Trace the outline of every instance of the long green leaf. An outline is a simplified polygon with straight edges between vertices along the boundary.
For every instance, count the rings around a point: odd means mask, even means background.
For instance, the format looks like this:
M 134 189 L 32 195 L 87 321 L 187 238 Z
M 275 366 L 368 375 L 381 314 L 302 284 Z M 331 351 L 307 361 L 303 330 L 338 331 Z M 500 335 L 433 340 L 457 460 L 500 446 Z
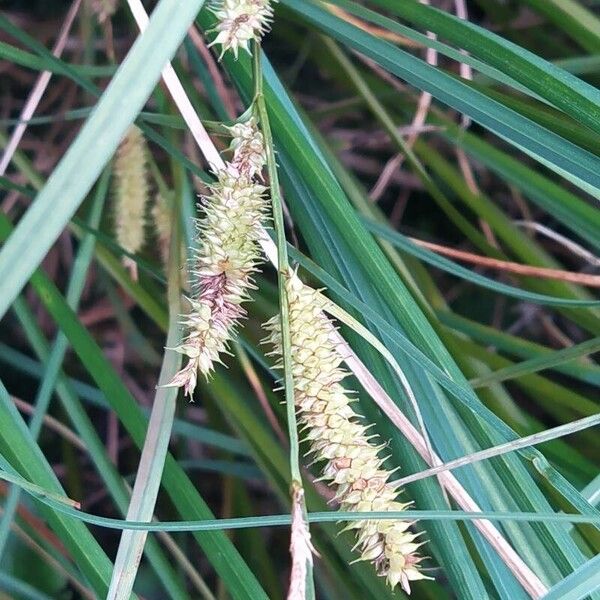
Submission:
M 437 312 L 437 315 L 444 324 L 468 335 L 475 340 L 493 346 L 499 350 L 524 359 L 531 359 L 544 357 L 550 359 L 554 351 L 548 347 L 513 336 L 444 310 Z M 600 368 L 586 363 L 579 362 L 575 364 L 561 363 L 548 367 L 578 379 L 584 383 L 600 386 Z
M 107 486 L 107 488 L 124 516 L 126 512 L 129 495 L 121 477 L 107 453 L 103 443 L 75 392 L 88 389 L 74 384 L 59 372 L 56 388 L 56 392 L 66 413 L 85 444 L 91 459 Z M 171 595 L 178 600 L 185 600 L 187 596 L 176 574 L 161 550 L 156 540 L 151 539 L 146 547 L 147 557 L 166 590 L 170 590 Z M 14 302 L 14 310 L 33 349 L 43 362 L 48 362 L 50 358 L 50 349 L 31 312 L 20 298 Z M 21 367 L 30 359 L 21 354 L 12 366 Z
M 458 264 L 427 249 L 418 246 L 405 236 L 383 225 L 364 219 L 364 223 L 367 228 L 378 236 L 389 241 L 394 245 L 429 264 L 486 288 L 514 297 L 531 302 L 553 306 L 600 306 L 600 301 L 594 301 L 562 299 L 529 292 L 492 280 Z
M 276 87 L 272 95 L 279 100 L 274 102 L 274 128 L 281 144 L 289 149 L 299 173 L 306 174 L 302 184 L 313 192 L 305 196 L 307 202 L 312 197 L 320 206 L 311 213 L 310 218 L 319 219 L 330 218 L 341 235 L 352 239 L 351 244 L 338 248 L 324 232 L 330 225 L 318 224 L 311 242 L 319 243 L 324 252 L 329 252 L 336 256 L 360 256 L 369 278 L 368 286 L 353 273 L 352 287 L 360 286 L 360 294 L 367 293 L 369 286 L 380 291 L 388 304 L 402 319 L 410 338 L 433 353 L 436 361 L 443 361 L 446 369 L 460 380 L 461 376 L 447 356 L 445 348 L 436 346 L 435 336 L 431 336 L 429 327 L 412 305 L 409 311 L 406 306 L 412 302 L 398 284 L 395 274 L 380 258 L 372 243 L 367 241 L 362 228 L 350 211 L 343 210 L 338 186 L 331 180 L 331 174 L 319 156 L 315 145 L 281 87 L 271 77 L 271 84 Z M 542 511 L 546 500 L 515 461 L 510 461 L 511 467 L 501 471 L 504 478 L 512 485 L 517 485 L 523 490 L 527 487 L 527 493 L 521 493 L 519 499 L 527 505 L 538 506 Z M 570 542 L 553 527 L 540 529 L 540 534 L 546 544 L 565 556 L 560 568 L 566 571 L 570 564 L 577 564 L 581 559 Z M 296 217 L 305 211 L 290 193 L 291 186 L 288 178 L 284 183 Z M 480 425 L 481 438 L 487 437 L 487 444 L 495 442 L 488 427 L 482 430 Z M 305 237 L 309 234 L 308 220 L 303 216 L 299 221 Z M 338 268 L 348 271 L 348 261 L 340 259 Z M 239 82 L 243 63 L 239 61 L 235 71 Z M 466 396 L 456 388 L 452 391 L 466 400 Z M 418 377 L 411 380 L 411 384 L 419 385 Z M 285 166 L 284 153 L 280 150 L 281 161 Z M 562 538 L 559 544 L 555 543 L 553 536 Z M 402 392 L 397 392 L 394 397 L 401 397 Z M 502 425 L 496 421 L 497 427 L 504 429 Z M 379 378 L 383 374 L 375 369 Z M 390 324 L 383 326 L 389 330 Z M 372 300 L 375 304 L 381 300 Z M 406 453 L 402 460 L 406 462 Z M 295 172 L 294 177 L 300 178 Z M 301 142 L 301 137 L 307 141 Z
M 597 337 L 577 345 L 553 352 L 550 356 L 544 357 L 537 357 L 497 371 L 485 376 L 480 377 L 471 381 L 472 387 L 478 387 L 485 386 L 549 368 L 551 368 L 566 362 L 600 351 L 600 338 Z
M 388 0 L 371 0 L 371 2 L 409 20 L 414 24 L 436 33 L 441 37 L 454 43 L 490 65 L 494 66 L 571 115 L 594 131 L 600 132 L 600 93 L 598 89 L 523 48 L 483 28 L 437 9 L 409 0 L 399 3 Z
M 44 417 L 48 410 L 55 385 L 68 346 L 66 338 L 59 333 L 53 346 L 48 366 L 37 394 L 35 404 L 35 410 L 29 425 L 30 432 L 34 440 L 38 439 Z M 76 311 L 85 282 L 87 271 L 92 257 L 95 239 L 89 234 L 83 242 L 74 263 L 72 277 L 69 283 L 67 294 L 67 302 Z M 12 488 L 4 507 L 4 512 L 0 526 L 0 558 L 6 546 L 10 530 L 10 525 L 14 517 L 19 501 L 20 494 L 17 488 Z M 100 179 L 89 219 L 91 227 L 98 227 L 108 189 L 109 174 L 107 170 Z
M 579 0 L 522 0 L 527 4 L 550 19 L 561 29 L 570 34 L 573 40 L 591 53 L 598 53 L 600 49 L 600 21 L 594 13 L 583 5 Z
M 64 495 L 63 489 L 47 461 L 33 439 L 25 423 L 12 402 L 4 385 L 0 381 L 0 421 L 3 425 L 0 429 L 0 452 L 14 468 L 32 482 L 52 492 Z M 55 510 L 45 507 L 44 514 L 50 525 L 60 537 L 73 556 L 85 577 L 99 596 L 104 596 L 108 588 L 111 565 L 110 561 L 89 531 L 82 523 L 74 523 Z
M 359 51 L 375 61 L 385 69 L 420 89 L 430 93 L 442 102 L 466 115 L 551 169 L 565 177 L 589 193 L 600 198 L 600 159 L 549 131 L 469 86 L 408 53 L 334 16 L 310 0 L 300 4 L 284 0 L 284 4 L 302 16 L 304 20 L 353 49 Z

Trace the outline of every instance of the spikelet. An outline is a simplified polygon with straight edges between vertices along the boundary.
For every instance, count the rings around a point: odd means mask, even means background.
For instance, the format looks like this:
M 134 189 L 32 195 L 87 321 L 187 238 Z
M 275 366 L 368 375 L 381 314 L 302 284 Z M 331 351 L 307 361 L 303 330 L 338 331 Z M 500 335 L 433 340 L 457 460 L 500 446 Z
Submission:
M 340 382 L 348 375 L 341 365 L 343 358 L 331 337 L 334 326 L 322 311 L 324 305 L 316 291 L 302 284 L 297 275 L 293 273 L 286 284 L 288 299 L 295 402 L 299 420 L 316 461 L 325 462 L 322 479 L 329 480 L 336 490 L 336 499 L 343 511 L 404 511 L 408 505 L 398 502 L 396 485 L 388 481 L 391 473 L 383 467 L 384 459 L 379 456 L 382 448 L 371 441 L 376 436 L 366 434 L 369 427 L 361 424 L 361 418 L 351 407 L 351 398 Z M 360 560 L 367 560 L 373 563 L 379 575 L 385 576 L 392 589 L 398 584 L 410 594 L 410 581 L 428 578 L 418 569 L 422 558 L 416 551 L 423 544 L 416 541 L 418 535 L 409 530 L 411 522 L 399 520 L 362 520 L 351 523 L 346 529 L 356 529 L 357 541 L 355 548 L 360 551 Z M 281 358 L 275 366 L 282 369 L 280 323 L 277 315 L 265 325 L 271 334 L 267 341 L 274 345 L 274 354 Z
M 186 394 L 192 397 L 199 372 L 208 377 L 222 353 L 227 351 L 228 344 L 238 322 L 247 315 L 242 304 L 248 300 L 250 292 L 254 288 L 253 277 L 263 259 L 259 243 L 261 224 L 265 219 L 268 206 L 265 194 L 267 188 L 253 179 L 264 163 L 259 164 L 257 157 L 264 156 L 264 150 L 256 146 L 257 140 L 262 142 L 262 136 L 256 132 L 251 134 L 244 128 L 233 126 L 232 131 L 234 136 L 232 144 L 233 156 L 223 169 L 216 171 L 217 181 L 210 188 L 211 193 L 203 198 L 204 217 L 196 220 L 198 249 L 194 251 L 190 282 L 192 288 L 191 311 L 181 319 L 188 332 L 182 344 L 174 349 L 188 357 L 187 365 L 177 373 L 169 385 L 183 387 Z M 256 121 L 250 120 L 247 126 L 256 129 Z
M 220 0 L 213 4 L 212 9 L 218 20 L 214 30 L 219 33 L 210 45 L 222 45 L 221 56 L 228 50 L 232 50 L 236 59 L 240 48 L 250 52 L 250 42 L 254 40 L 259 41 L 268 29 L 273 13 L 269 0 Z
M 146 144 L 141 130 L 133 125 L 128 131 L 118 148 L 114 165 L 115 183 L 115 232 L 117 241 L 121 247 L 130 253 L 135 254 L 143 247 L 145 236 L 145 212 L 149 194 L 146 165 Z M 132 260 L 125 259 L 124 264 L 131 266 Z

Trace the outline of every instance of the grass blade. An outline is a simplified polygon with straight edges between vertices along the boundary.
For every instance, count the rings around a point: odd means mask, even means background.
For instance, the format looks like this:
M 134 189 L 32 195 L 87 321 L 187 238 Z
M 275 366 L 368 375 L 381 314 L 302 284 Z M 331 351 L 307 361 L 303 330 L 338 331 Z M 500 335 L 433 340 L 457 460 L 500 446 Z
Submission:
M 174 352 L 165 352 L 137 474 L 127 514 L 127 520 L 152 521 L 171 435 L 178 393 L 178 388 L 166 387 L 181 366 L 181 354 Z M 126 600 L 132 591 L 148 532 L 127 532 L 123 533 L 119 546 L 107 598 L 113 600 Z M 180 246 L 178 228 L 175 226 L 170 248 L 168 293 L 169 301 L 169 325 L 166 348 L 178 347 L 181 339 L 179 289 L 180 284 L 179 263 Z
M 386 70 L 422 90 L 430 93 L 440 101 L 470 117 L 475 121 L 596 197 L 600 198 L 599 159 L 500 103 L 406 52 L 361 30 L 337 18 L 310 1 L 299 4 L 283 0 L 284 4 L 302 16 L 304 20 L 345 44 L 371 58 Z
M 39 269 L 32 277 L 32 284 L 47 310 L 60 325 L 74 350 L 107 399 L 138 447 L 143 446 L 146 430 L 142 414 L 137 403 L 107 360 L 102 351 L 68 306 L 56 288 Z M 231 543 L 221 532 L 206 534 L 199 534 L 196 538 L 217 571 L 227 581 L 232 596 L 237 600 L 265 598 L 264 592 L 257 581 Z M 163 484 L 178 510 L 183 514 L 193 515 L 199 518 L 212 518 L 212 514 L 205 502 L 175 460 L 172 455 L 167 455 Z M 10 233 L 11 225 L 0 212 L 0 234 L 5 237 Z
M 480 377 L 471 381 L 472 387 L 480 387 L 490 385 L 542 370 L 555 367 L 569 361 L 600 351 L 600 338 L 597 337 L 565 349 L 553 352 L 549 357 L 537 357 L 494 372 L 486 376 Z
M 53 493 L 64 495 L 64 492 L 50 466 L 33 440 L 27 427 L 14 406 L 4 386 L 0 382 L 0 421 L 4 424 L 0 431 L 0 451 L 12 467 L 22 474 L 31 482 Z M 111 565 L 110 561 L 82 522 L 74 522 L 53 509 L 45 508 L 44 513 L 50 525 L 56 533 L 60 535 L 84 575 L 99 596 L 104 596 L 108 588 Z
M 597 555 L 579 568 L 559 583 L 549 590 L 548 594 L 544 596 L 544 600 L 579 600 L 588 597 L 595 592 L 600 589 L 600 555 Z
M 585 300 L 563 299 L 530 292 L 499 282 L 479 274 L 425 248 L 418 246 L 408 238 L 386 226 L 364 219 L 363 221 L 366 227 L 380 238 L 390 241 L 393 245 L 418 258 L 438 268 L 488 289 L 531 302 L 554 306 L 576 306 L 583 307 L 600 306 L 600 301 L 594 300 Z
M 472 23 L 457 18 L 443 11 L 410 0 L 401 4 L 383 0 L 372 0 L 372 2 L 410 20 L 413 24 L 426 28 L 451 41 L 480 59 L 499 69 L 580 121 L 596 132 L 600 131 L 600 93 L 596 88 L 555 66 L 536 55 L 503 38 Z
M 48 365 L 36 397 L 34 413 L 29 424 L 29 429 L 34 440 L 38 439 L 42 424 L 42 420 L 48 409 L 56 383 L 64 356 L 67 350 L 68 342 L 60 333 L 55 341 L 48 361 Z M 88 235 L 84 240 L 74 264 L 72 277 L 69 283 L 67 294 L 67 303 L 76 311 L 85 282 L 87 271 L 92 257 L 95 240 L 94 236 Z M 10 525 L 14 517 L 19 501 L 20 494 L 16 488 L 12 488 L 4 506 L 4 512 L 0 526 L 0 557 L 2 556 L 8 538 Z M 98 187 L 90 213 L 89 222 L 90 226 L 97 227 L 100 219 L 104 203 L 108 190 L 109 172 L 106 171 L 99 182 Z

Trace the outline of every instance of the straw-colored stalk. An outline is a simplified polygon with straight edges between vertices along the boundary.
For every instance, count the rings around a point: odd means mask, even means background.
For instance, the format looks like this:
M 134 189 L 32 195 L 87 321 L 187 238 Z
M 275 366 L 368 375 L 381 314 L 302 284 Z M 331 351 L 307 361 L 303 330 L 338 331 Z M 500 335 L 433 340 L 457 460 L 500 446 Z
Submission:
M 291 509 L 292 522 L 290 544 L 290 553 L 292 557 L 292 566 L 288 591 L 287 600 L 305 600 L 306 596 L 308 566 L 313 564 L 313 556 L 316 552 L 312 544 L 310 532 L 303 507 L 304 503 L 304 489 L 296 482 L 292 490 L 292 511 Z

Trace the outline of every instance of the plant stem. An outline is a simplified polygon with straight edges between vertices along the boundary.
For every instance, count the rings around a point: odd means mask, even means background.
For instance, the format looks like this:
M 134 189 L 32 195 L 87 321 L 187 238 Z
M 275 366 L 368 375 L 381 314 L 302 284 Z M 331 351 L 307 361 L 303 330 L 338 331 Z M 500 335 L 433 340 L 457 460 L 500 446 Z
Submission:
M 301 476 L 299 464 L 299 445 L 293 391 L 293 385 L 291 351 L 291 341 L 289 323 L 289 309 L 286 286 L 290 268 L 287 251 L 282 204 L 272 135 L 262 88 L 262 71 L 260 61 L 260 46 L 255 43 L 253 51 L 253 73 L 255 85 L 255 96 L 254 100 L 258 111 L 261 131 L 263 135 L 266 152 L 267 173 L 269 177 L 272 208 L 278 254 L 278 262 L 277 266 L 280 301 L 280 321 L 281 325 L 284 367 L 284 379 L 290 446 L 290 468 L 293 480 L 301 482 Z
M 255 90 L 254 101 L 258 111 L 259 121 L 265 145 L 267 170 L 269 179 L 273 218 L 275 227 L 277 250 L 277 264 L 283 361 L 286 408 L 290 447 L 290 468 L 292 481 L 291 492 L 293 499 L 301 503 L 302 514 L 308 531 L 307 509 L 305 504 L 299 460 L 299 442 L 294 397 L 294 385 L 292 371 L 291 340 L 289 321 L 289 308 L 286 284 L 290 273 L 281 196 L 272 134 L 263 91 L 263 77 L 261 63 L 261 45 L 254 41 L 252 54 L 253 58 L 253 75 Z M 312 564 L 307 560 L 307 578 L 306 595 L 307 599 L 315 597 Z

